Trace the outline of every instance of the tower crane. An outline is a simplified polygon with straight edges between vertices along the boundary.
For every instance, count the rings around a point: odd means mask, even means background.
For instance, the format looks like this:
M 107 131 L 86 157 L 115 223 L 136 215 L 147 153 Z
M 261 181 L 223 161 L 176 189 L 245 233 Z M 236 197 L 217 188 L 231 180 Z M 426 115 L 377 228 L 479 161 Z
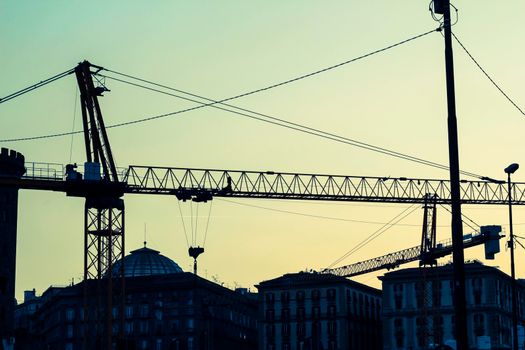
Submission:
M 124 222 L 125 212 L 123 196 L 136 194 L 169 195 L 183 201 L 205 202 L 217 197 L 333 201 L 389 203 L 426 203 L 428 194 L 435 195 L 435 204 L 451 204 L 450 181 L 441 179 L 394 178 L 262 171 L 230 170 L 132 165 L 121 171 L 116 167 L 98 100 L 103 93 L 109 91 L 101 82 L 95 83 L 96 74 L 104 68 L 85 61 L 61 75 L 75 74 L 79 86 L 86 157 L 83 171 L 74 164 L 63 166 L 41 163 L 24 163 L 22 155 L 2 147 L 0 161 L 0 189 L 19 190 L 37 190 L 63 192 L 68 196 L 85 198 L 84 213 L 84 285 L 97 280 L 107 292 L 106 323 L 104 332 L 97 328 L 87 328 L 86 338 L 103 338 L 104 342 L 99 344 L 98 348 L 112 349 L 112 320 L 111 313 L 115 295 L 121 295 L 119 304 L 122 309 L 124 300 L 124 271 L 119 271 L 120 281 L 112 275 L 111 265 L 124 256 L 125 228 Z M 507 205 L 507 189 L 504 184 L 491 182 L 487 179 L 478 181 L 461 180 L 461 199 L 463 204 L 475 204 Z M 14 294 L 14 275 L 15 263 L 13 258 L 12 262 L 0 267 L 0 280 L 12 286 L 7 293 L 7 298 L 0 299 L 0 307 L 12 318 Z M 525 183 L 514 183 L 512 201 L 513 205 L 525 205 Z M 0 238 L 16 242 L 16 226 L 7 233 L 0 224 Z M 10 330 L 9 322 L 0 323 L 0 337 L 9 336 Z M 23 171 L 10 171 L 8 162 L 11 158 L 16 159 Z M 0 201 L 0 211 L 13 209 L 4 202 Z M 439 255 L 441 251 L 438 245 L 433 253 Z M 122 326 L 118 338 L 123 339 Z M 101 310 L 87 305 L 86 309 Z M 89 321 L 89 315 L 85 315 L 85 322 Z

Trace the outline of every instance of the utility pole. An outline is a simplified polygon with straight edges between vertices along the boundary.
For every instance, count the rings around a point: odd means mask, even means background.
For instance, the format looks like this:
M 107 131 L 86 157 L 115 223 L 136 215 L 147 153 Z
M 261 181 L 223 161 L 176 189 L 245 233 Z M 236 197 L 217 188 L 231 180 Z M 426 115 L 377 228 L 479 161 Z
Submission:
M 446 81 L 447 93 L 448 129 L 450 181 L 451 187 L 452 229 L 453 257 L 453 267 L 455 322 L 456 338 L 457 350 L 468 350 L 466 306 L 464 260 L 461 209 L 459 166 L 458 139 L 455 98 L 452 40 L 450 6 L 450 0 L 434 0 L 434 9 L 436 13 L 443 15 L 443 24 L 445 44 Z
M 511 258 L 511 272 L 512 294 L 512 320 L 513 350 L 519 350 L 518 341 L 517 326 L 518 322 L 517 307 L 518 309 L 517 300 L 517 292 L 515 272 L 514 253 L 514 238 L 513 229 L 512 206 L 512 187 L 511 176 L 519 167 L 518 163 L 513 163 L 503 170 L 508 174 L 508 195 L 509 215 L 510 235 L 509 239 L 508 246 L 510 250 Z

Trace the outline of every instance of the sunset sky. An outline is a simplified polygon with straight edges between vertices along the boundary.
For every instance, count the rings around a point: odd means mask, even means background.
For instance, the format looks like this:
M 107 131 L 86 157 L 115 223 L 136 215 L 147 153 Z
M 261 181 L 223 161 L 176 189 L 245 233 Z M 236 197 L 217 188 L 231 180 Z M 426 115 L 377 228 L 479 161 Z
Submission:
M 438 27 L 428 11 L 428 1 L 208 1 L 47 1 L 5 0 L 0 3 L 0 98 L 65 70 L 85 59 L 104 67 L 214 99 L 222 99 L 277 83 L 360 56 Z M 443 36 L 436 32 L 406 44 L 319 75 L 230 102 L 235 105 L 439 163 L 448 164 Z M 447 179 L 449 173 L 210 108 L 203 109 L 108 131 L 117 165 L 153 165 L 206 168 Z M 226 285 L 250 287 L 288 272 L 326 267 L 407 207 L 399 204 L 345 203 L 247 199 L 217 200 L 213 200 L 205 253 L 198 259 L 201 276 L 222 280 Z M 522 164 L 513 179 L 525 180 L 525 118 L 488 81 L 460 47 L 454 42 L 457 106 L 461 169 L 503 180 L 503 169 L 513 161 Z M 27 289 L 36 288 L 39 295 L 50 285 L 64 285 L 80 279 L 83 269 L 83 200 L 56 193 L 20 191 L 17 260 L 17 298 Z M 525 2 L 519 0 L 453 2 L 460 14 L 453 31 L 477 60 L 519 106 L 525 107 L 525 47 L 523 43 Z M 81 130 L 76 81 L 72 76 L 0 105 L 0 140 Z M 186 272 L 192 269 L 176 198 L 140 195 L 126 195 L 126 252 L 142 246 L 145 228 L 148 246 L 175 260 Z M 100 101 L 107 126 L 195 106 L 189 102 L 107 80 L 109 91 Z M 28 162 L 83 163 L 85 159 L 82 134 L 34 141 L 0 142 L 0 146 L 23 152 Z M 420 244 L 423 210 L 419 210 L 341 263 L 346 264 Z M 463 206 L 465 214 L 480 225 L 501 224 L 508 233 L 507 207 Z M 210 203 L 199 204 L 197 243 L 202 244 Z M 450 238 L 450 214 L 439 209 L 438 240 Z M 509 272 L 509 255 L 502 242 L 502 251 L 491 264 Z M 519 236 L 525 227 L 525 209 L 515 207 L 515 231 Z M 517 247 L 517 277 L 525 278 L 525 250 Z M 196 212 L 197 204 L 180 203 L 186 226 Z M 380 288 L 376 273 L 355 278 L 359 281 Z M 482 247 L 466 250 L 466 258 L 484 260 Z

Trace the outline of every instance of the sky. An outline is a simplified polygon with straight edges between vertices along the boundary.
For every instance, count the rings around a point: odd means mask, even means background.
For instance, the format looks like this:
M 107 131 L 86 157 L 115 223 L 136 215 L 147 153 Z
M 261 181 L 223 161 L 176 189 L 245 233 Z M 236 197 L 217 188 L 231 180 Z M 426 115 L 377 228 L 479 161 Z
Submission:
M 334 65 L 436 28 L 425 1 L 238 1 L 49 1 L 3 0 L 0 4 L 0 97 L 69 69 L 85 59 L 100 66 L 215 99 L 223 99 Z M 219 280 L 229 287 L 242 286 L 253 289 L 256 283 L 294 271 L 325 268 L 408 206 L 397 204 L 345 203 L 247 199 L 216 200 L 197 206 L 178 202 L 173 197 L 126 195 L 126 252 L 142 247 L 145 235 L 148 247 L 161 251 L 187 271 L 192 271 L 183 222 L 191 242 L 190 220 L 196 220 L 196 243 L 202 245 L 209 216 L 205 252 L 199 259 L 200 275 Z M 437 32 L 382 53 L 297 82 L 232 101 L 238 106 L 447 165 L 448 161 L 443 37 Z M 117 166 L 146 165 L 334 174 L 448 179 L 448 172 L 394 158 L 213 109 L 203 109 L 108 131 Z M 19 191 L 16 294 L 19 299 L 25 290 L 36 288 L 38 295 L 49 286 L 78 282 L 83 272 L 83 200 L 51 192 Z M 456 93 L 461 169 L 495 178 L 504 178 L 503 169 L 512 162 L 523 163 L 525 119 L 481 73 L 459 46 L 454 42 Z M 523 27 L 524 1 L 508 0 L 502 4 L 485 1 L 454 2 L 460 16 L 453 30 L 469 51 L 518 105 L 525 106 Z M 0 105 L 0 140 L 80 130 L 76 80 L 71 76 Z M 107 126 L 195 106 L 185 101 L 107 80 L 108 91 L 100 102 Z M 0 141 L 0 146 L 23 152 L 28 162 L 82 163 L 86 160 L 81 135 L 33 141 L 13 142 Z M 419 245 L 423 211 L 418 210 L 341 263 L 346 264 Z M 479 225 L 498 224 L 508 233 L 508 212 L 506 206 L 463 206 L 464 213 Z M 438 213 L 438 240 L 450 238 L 450 214 L 441 208 Z M 502 244 L 502 251 L 495 260 L 483 262 L 509 272 L 509 254 Z M 515 233 L 519 235 L 525 224 L 525 210 L 514 208 Z M 357 281 L 379 288 L 378 273 L 355 277 Z M 517 277 L 525 277 L 523 248 L 516 251 Z M 484 260 L 482 247 L 467 249 L 465 258 Z M 525 181 L 524 171 L 517 170 L 514 180 Z M 298 214 L 328 217 L 316 218 Z

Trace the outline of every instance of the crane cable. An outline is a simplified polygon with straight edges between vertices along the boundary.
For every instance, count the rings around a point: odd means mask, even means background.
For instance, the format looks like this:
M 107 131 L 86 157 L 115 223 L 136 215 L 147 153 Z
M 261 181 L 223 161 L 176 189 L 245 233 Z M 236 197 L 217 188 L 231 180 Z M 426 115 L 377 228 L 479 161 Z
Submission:
M 178 207 L 181 219 L 182 224 L 185 237 L 188 249 L 190 246 L 185 223 L 184 218 L 180 204 L 180 202 L 181 201 L 177 200 Z
M 202 247 L 204 248 L 205 246 L 208 232 L 210 220 L 211 218 L 211 213 L 212 209 L 213 201 L 210 201 L 210 206 L 209 208 L 207 222 L 205 230 L 203 243 Z
M 396 224 L 404 219 L 409 215 L 419 208 L 416 204 L 412 204 L 394 217 L 388 222 L 380 228 L 372 233 L 366 238 L 351 249 L 342 256 L 329 265 L 325 270 L 331 268 L 359 250 L 378 237 L 388 230 Z
M 211 107 L 267 123 L 283 127 L 315 136 L 350 145 L 356 147 L 421 164 L 444 170 L 449 170 L 448 166 L 385 148 L 335 134 L 301 124 L 292 122 L 244 108 L 239 107 L 204 97 L 156 83 L 148 82 L 150 84 L 186 94 L 187 95 L 213 102 L 210 103 L 198 101 L 194 99 L 163 91 L 125 80 L 105 75 L 103 77 L 126 84 L 178 98 L 205 106 Z M 481 179 L 484 177 L 481 175 L 466 171 L 460 171 L 463 175 Z M 236 109 L 234 110 L 218 106 L 212 103 L 214 103 Z M 145 81 L 144 79 L 132 77 L 128 75 L 127 76 L 140 81 Z M 193 107 L 185 110 L 190 110 L 197 107 Z
M 60 79 L 73 73 L 76 70 L 73 68 L 65 71 L 54 76 L 44 80 L 25 88 L 15 92 L 2 98 L 0 98 L 0 104 L 8 101 L 17 97 L 25 94 L 36 89 L 46 85 L 50 83 Z

